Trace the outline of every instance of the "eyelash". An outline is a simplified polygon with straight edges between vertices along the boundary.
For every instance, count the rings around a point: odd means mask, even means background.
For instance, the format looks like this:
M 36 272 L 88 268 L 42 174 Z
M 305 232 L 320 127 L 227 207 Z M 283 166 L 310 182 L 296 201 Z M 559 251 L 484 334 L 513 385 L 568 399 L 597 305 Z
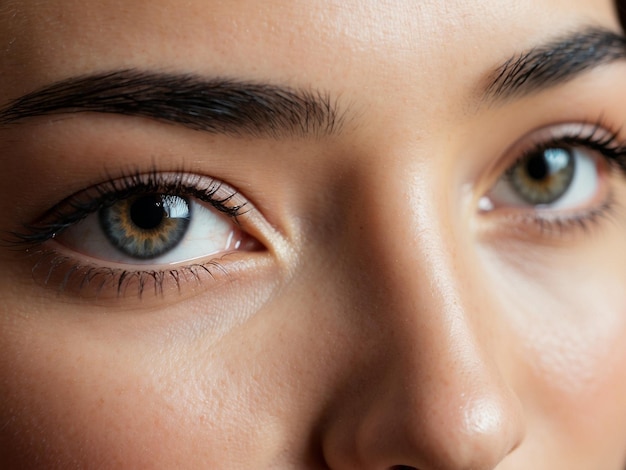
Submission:
M 593 126 L 583 126 L 576 132 L 542 141 L 535 144 L 526 149 L 510 164 L 506 168 L 510 168 L 531 155 L 553 148 L 583 148 L 590 151 L 597 152 L 607 165 L 609 171 L 616 170 L 626 177 L 626 143 L 620 139 L 620 131 L 598 119 Z M 563 214 L 547 209 L 528 211 L 520 211 L 508 218 L 517 225 L 530 226 L 542 236 L 560 237 L 571 231 L 581 230 L 586 234 L 594 227 L 615 215 L 618 204 L 612 191 L 608 192 L 606 200 L 598 207 L 578 213 Z M 547 212 L 551 215 L 541 214 Z
M 244 213 L 245 204 L 239 205 L 228 204 L 237 194 L 236 190 L 231 192 L 224 199 L 215 196 L 224 186 L 216 180 L 211 180 L 211 184 L 203 188 L 198 186 L 199 181 L 204 178 L 190 176 L 182 171 L 170 173 L 160 173 L 154 168 L 150 173 L 135 173 L 123 175 L 119 178 L 115 179 L 109 177 L 106 182 L 95 186 L 70 197 L 59 203 L 34 224 L 25 226 L 25 233 L 15 232 L 11 235 L 25 244 L 36 245 L 43 243 L 53 238 L 67 228 L 81 221 L 88 215 L 98 211 L 107 205 L 133 195 L 144 193 L 169 193 L 196 198 L 211 205 L 216 210 L 235 220 Z
M 162 295 L 166 280 L 172 280 L 177 290 L 181 291 L 181 279 L 189 277 L 199 283 L 204 275 L 214 279 L 217 272 L 228 275 L 227 269 L 215 258 L 203 263 L 198 263 L 161 270 L 135 270 L 98 266 L 77 261 L 53 248 L 44 247 L 45 243 L 55 238 L 68 228 L 80 222 L 88 216 L 115 202 L 131 196 L 143 193 L 165 193 L 195 198 L 210 205 L 239 225 L 239 217 L 247 212 L 246 203 L 239 204 L 233 203 L 238 193 L 220 182 L 210 178 L 191 175 L 183 170 L 167 173 L 162 173 L 153 168 L 148 174 L 137 171 L 115 178 L 107 177 L 105 182 L 73 195 L 57 204 L 33 224 L 25 225 L 22 232 L 12 232 L 6 242 L 38 259 L 31 271 L 36 272 L 42 265 L 47 267 L 42 276 L 44 285 L 48 286 L 55 273 L 61 278 L 58 288 L 59 292 L 66 291 L 73 275 L 80 273 L 82 277 L 77 283 L 79 293 L 89 286 L 93 287 L 95 297 L 100 297 L 106 285 L 114 285 L 117 297 L 123 297 L 132 283 L 136 284 L 138 297 L 142 297 L 147 288 L 152 287 L 156 295 Z
M 77 284 L 79 293 L 89 286 L 94 288 L 96 297 L 100 296 L 106 285 L 114 285 L 117 297 L 123 297 L 132 283 L 136 284 L 137 294 L 140 298 L 150 286 L 156 295 L 163 294 L 165 281 L 172 280 L 177 291 L 181 289 L 181 280 L 190 277 L 199 283 L 205 274 L 212 278 L 217 271 L 228 275 L 226 268 L 215 258 L 203 263 L 187 265 L 165 270 L 131 270 L 98 266 L 79 262 L 53 248 L 45 248 L 44 244 L 89 215 L 116 201 L 141 193 L 165 193 L 197 198 L 238 223 L 238 217 L 246 212 L 246 203 L 238 204 L 232 203 L 238 193 L 219 182 L 209 178 L 191 175 L 182 170 L 163 174 L 154 168 L 148 174 L 136 171 L 114 179 L 107 175 L 105 182 L 73 195 L 56 205 L 33 224 L 24 226 L 23 232 L 12 232 L 8 243 L 29 255 L 39 258 L 32 269 L 33 273 L 45 265 L 44 284 L 49 285 L 54 273 L 61 278 L 58 288 L 60 292 L 66 290 L 72 277 L 79 273 L 82 277 Z M 529 147 L 514 161 L 513 165 L 532 154 L 556 147 L 578 147 L 597 152 L 608 164 L 608 169 L 617 169 L 626 176 L 626 143 L 620 140 L 618 131 L 610 131 L 611 127 L 598 120 L 593 127 L 581 127 L 580 131 L 542 141 Z M 510 217 L 516 226 L 532 226 L 543 236 L 560 236 L 574 229 L 581 229 L 585 232 L 613 214 L 617 203 L 610 192 L 607 199 L 598 207 L 580 213 L 560 215 L 555 210 L 548 216 L 541 213 L 547 210 L 524 211 Z

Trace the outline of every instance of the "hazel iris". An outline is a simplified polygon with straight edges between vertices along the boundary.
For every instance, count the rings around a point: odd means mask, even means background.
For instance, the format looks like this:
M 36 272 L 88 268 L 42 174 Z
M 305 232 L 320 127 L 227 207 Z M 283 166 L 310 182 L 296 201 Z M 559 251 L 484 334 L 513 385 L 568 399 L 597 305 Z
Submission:
M 507 174 L 513 188 L 527 203 L 535 205 L 542 204 L 550 204 L 561 198 L 570 187 L 575 173 L 575 157 L 572 150 L 565 148 L 549 148 L 524 157 L 509 169 Z
M 117 201 L 111 205 L 104 208 L 99 212 L 99 219 L 100 225 L 107 238 L 116 249 L 131 257 L 144 260 L 153 259 L 163 255 L 180 243 L 187 231 L 191 220 L 191 206 L 188 200 L 180 196 L 163 194 L 142 194 Z

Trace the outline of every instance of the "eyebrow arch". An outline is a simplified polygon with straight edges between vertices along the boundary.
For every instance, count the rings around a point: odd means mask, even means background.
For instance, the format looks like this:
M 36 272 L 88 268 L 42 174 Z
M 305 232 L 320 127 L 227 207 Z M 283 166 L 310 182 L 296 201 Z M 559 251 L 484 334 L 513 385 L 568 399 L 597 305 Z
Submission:
M 46 86 L 13 100 L 4 108 L 0 110 L 0 125 L 14 124 L 33 117 L 84 112 L 107 113 L 147 118 L 168 123 L 181 125 L 190 129 L 235 136 L 267 137 L 276 139 L 288 136 L 302 137 L 331 135 L 339 131 L 342 120 L 336 104 L 329 95 L 319 91 L 299 90 L 269 84 L 249 82 L 218 78 L 208 79 L 193 75 L 153 72 L 127 69 L 65 79 Z
M 591 28 L 562 37 L 508 59 L 491 75 L 483 95 L 489 102 L 502 102 L 511 98 L 525 96 L 566 82 L 575 78 L 588 70 L 617 61 L 626 59 L 626 37 L 605 29 Z

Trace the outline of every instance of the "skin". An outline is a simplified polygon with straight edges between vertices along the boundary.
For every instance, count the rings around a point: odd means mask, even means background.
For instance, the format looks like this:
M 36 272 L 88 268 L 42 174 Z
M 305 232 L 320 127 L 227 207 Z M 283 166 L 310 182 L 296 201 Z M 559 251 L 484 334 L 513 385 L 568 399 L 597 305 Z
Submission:
M 240 138 L 203 132 L 146 119 L 93 113 L 38 117 L 0 129 L 0 229 L 4 234 L 30 222 L 67 196 L 134 168 L 208 175 L 236 188 L 253 209 L 241 217 L 241 230 L 258 241 L 258 248 L 220 256 L 224 271 L 166 286 L 162 295 L 93 295 L 42 284 L 31 257 L 3 245 L 0 250 L 0 461 L 8 468 L 188 468 L 475 469 L 623 469 L 626 461 L 626 255 L 624 248 L 626 184 L 619 174 L 605 175 L 618 209 L 589 228 L 547 235 L 510 216 L 511 207 L 482 214 L 478 204 L 517 157 L 508 149 L 536 129 L 568 122 L 609 122 L 623 128 L 626 68 L 622 63 L 606 65 L 538 93 L 487 106 L 475 97 L 486 79 L 501 62 L 563 33 L 592 24 L 620 32 L 612 2 L 596 0 L 479 1 L 239 1 L 0 0 L 0 104 L 55 81 L 76 75 L 128 68 L 228 77 L 327 92 L 341 109 L 341 131 L 329 137 Z

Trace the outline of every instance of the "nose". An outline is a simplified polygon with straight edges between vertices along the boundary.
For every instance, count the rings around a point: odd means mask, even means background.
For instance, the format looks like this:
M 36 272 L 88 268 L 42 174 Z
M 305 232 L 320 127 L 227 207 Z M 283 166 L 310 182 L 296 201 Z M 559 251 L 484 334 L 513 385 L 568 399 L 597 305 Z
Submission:
M 405 468 L 423 470 L 492 470 L 520 444 L 525 431 L 521 402 L 510 385 L 511 375 L 507 331 L 501 310 L 481 281 L 480 270 L 471 254 L 470 242 L 461 242 L 453 227 L 445 227 L 435 208 L 423 218 L 428 226 L 412 232 L 403 228 L 402 233 L 390 233 L 385 207 L 378 215 L 379 226 L 368 227 L 369 236 L 361 236 L 344 254 L 347 268 L 353 273 L 357 322 L 354 330 L 362 346 L 346 371 L 342 389 L 329 412 L 322 441 L 324 457 L 330 468 L 388 470 Z

